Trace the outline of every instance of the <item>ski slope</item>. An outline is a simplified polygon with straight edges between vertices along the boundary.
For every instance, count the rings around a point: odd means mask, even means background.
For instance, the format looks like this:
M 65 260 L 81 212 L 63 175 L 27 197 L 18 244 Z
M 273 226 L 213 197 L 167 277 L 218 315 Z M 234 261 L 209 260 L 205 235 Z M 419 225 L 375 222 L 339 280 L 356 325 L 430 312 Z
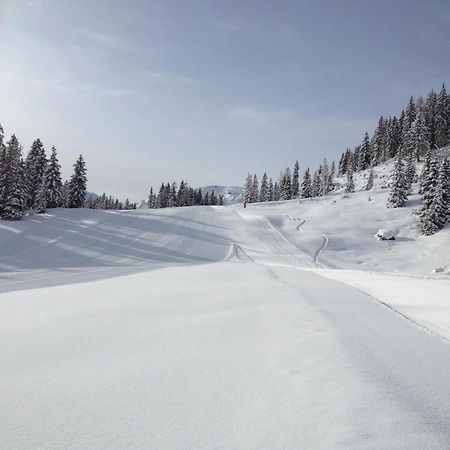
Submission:
M 11 449 L 36 448 L 275 449 L 360 449 L 443 449 L 450 443 L 450 391 L 447 384 L 450 371 L 450 281 L 448 273 L 432 274 L 434 266 L 450 267 L 448 228 L 428 239 L 414 235 L 412 214 L 380 208 L 385 190 L 359 194 L 343 198 L 341 194 L 314 200 L 231 207 L 205 207 L 109 212 L 89 210 L 57 210 L 16 223 L 0 222 L 0 447 Z M 372 235 L 387 222 L 401 238 L 393 243 L 377 241 Z M 355 220 L 358 208 L 366 220 Z

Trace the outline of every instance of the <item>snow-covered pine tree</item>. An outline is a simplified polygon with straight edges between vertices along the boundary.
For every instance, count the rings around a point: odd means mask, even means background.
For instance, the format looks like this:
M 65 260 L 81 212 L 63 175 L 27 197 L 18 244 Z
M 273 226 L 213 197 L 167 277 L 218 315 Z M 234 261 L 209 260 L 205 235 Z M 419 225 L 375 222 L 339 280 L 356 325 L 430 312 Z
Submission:
M 428 167 L 422 172 L 422 195 L 423 205 L 419 214 L 419 228 L 422 234 L 427 235 L 433 234 L 439 229 L 436 218 L 436 205 L 438 210 L 439 210 L 440 199 L 435 199 L 437 192 L 441 189 L 438 187 L 439 175 L 439 165 L 437 159 L 434 157 L 429 159 Z M 427 159 L 424 163 L 427 164 Z M 437 195 L 440 196 L 441 192 Z
M 298 160 L 296 160 L 294 166 L 292 180 L 292 198 L 298 198 L 299 196 L 299 191 L 300 187 L 299 182 L 299 165 Z
M 265 172 L 262 177 L 261 182 L 259 196 L 259 202 L 265 202 L 269 200 L 269 187 L 268 182 L 267 175 Z
M 388 132 L 386 147 L 387 158 L 393 158 L 397 153 L 401 147 L 402 143 L 402 129 L 399 120 L 395 115 L 391 122 L 389 127 Z
M 364 139 L 359 151 L 359 155 L 357 167 L 358 170 L 363 170 L 367 169 L 370 165 L 372 158 L 372 150 L 370 142 L 368 133 L 366 131 L 364 138 Z
M 432 160 L 431 153 L 428 153 L 425 157 L 424 165 L 423 166 L 419 181 L 420 181 L 419 190 L 419 194 L 421 194 L 422 195 L 425 191 L 429 189 L 430 179 L 429 175 L 432 165 Z
M 251 203 L 251 200 L 253 196 L 253 179 L 252 175 L 248 172 L 245 183 L 244 188 L 244 202 L 247 203 Z
M 4 204 L 3 205 L 5 194 L 5 186 L 7 174 L 6 159 L 6 147 L 4 143 L 4 132 L 2 127 L 0 123 L 0 218 L 3 210 Z
M 153 187 L 150 188 L 150 189 L 148 198 L 147 203 L 148 208 L 153 208 L 153 194 L 154 196 L 153 191 Z
M 254 174 L 252 182 L 252 188 L 251 203 L 257 202 L 258 201 L 259 193 L 259 186 L 258 179 L 256 174 Z
M 280 199 L 281 194 L 280 189 L 280 187 L 278 183 L 279 182 L 275 182 L 274 187 L 273 200 L 275 201 L 279 201 Z
M 383 116 L 381 116 L 378 123 L 377 127 L 372 138 L 371 149 L 372 147 L 372 154 L 371 165 L 372 167 L 378 165 L 383 159 L 383 155 L 385 155 L 386 135 L 386 125 Z
M 274 201 L 274 187 L 272 178 L 269 178 L 268 189 L 268 201 Z
M 291 174 L 289 166 L 288 168 L 286 168 L 284 173 L 282 177 L 283 182 L 282 187 L 281 196 L 281 200 L 290 200 L 292 197 L 292 179 Z
M 87 186 L 87 182 L 85 162 L 81 154 L 74 165 L 74 172 L 69 182 L 68 203 L 69 208 L 79 208 L 83 207 L 85 200 Z
M 416 118 L 417 113 L 417 109 L 414 100 L 415 99 L 411 96 L 407 107 L 404 116 L 403 124 L 402 133 L 403 138 L 405 138 L 410 129 L 412 125 L 412 124 Z
M 327 195 L 330 191 L 331 190 L 330 185 L 330 174 L 328 164 L 326 158 L 325 158 L 321 166 L 320 175 L 321 180 L 320 181 L 321 186 L 320 187 L 320 191 L 321 195 Z
M 310 172 L 309 168 L 307 168 L 304 174 L 301 186 L 301 197 L 304 198 L 308 198 L 312 197 L 312 186 Z
M 34 206 L 34 210 L 39 214 L 44 213 L 46 212 L 47 204 L 47 197 L 48 187 L 45 173 L 41 183 L 41 184 L 38 189 L 38 191 L 35 198 Z
M 425 103 L 424 112 L 424 117 L 426 126 L 428 133 L 427 137 L 431 150 L 436 148 L 435 142 L 436 126 L 436 111 L 437 97 L 436 93 L 432 90 L 428 95 Z
M 415 165 L 415 159 L 413 153 L 410 153 L 407 158 L 406 165 L 406 175 L 407 191 L 408 195 L 412 194 L 412 185 L 417 181 L 417 177 Z
M 20 220 L 23 216 L 27 208 L 26 200 L 27 196 L 26 187 L 24 182 L 25 178 L 24 165 L 21 159 L 21 147 L 15 135 L 12 135 L 11 140 L 7 143 L 5 153 L 3 171 L 5 175 L 2 180 L 2 185 L 3 197 L 1 201 L 2 208 L 1 217 L 8 220 Z
M 426 127 L 424 118 L 422 114 L 418 113 L 409 130 L 404 139 L 404 154 L 406 155 L 411 154 L 419 161 L 428 154 L 430 150 L 430 146 L 428 140 L 428 131 Z
M 443 85 L 441 90 L 437 98 L 435 110 L 435 143 L 437 148 L 443 147 L 450 143 L 450 98 L 445 89 L 445 85 Z
M 398 154 L 394 166 L 393 170 L 391 174 L 391 186 L 388 201 L 388 207 L 394 208 L 403 207 L 407 200 L 408 192 L 408 188 L 406 178 L 406 170 L 402 158 L 400 154 Z
M 46 171 L 47 161 L 44 147 L 40 139 L 36 139 L 33 143 L 26 158 L 26 172 L 28 176 L 28 191 L 29 207 L 34 208 L 36 196 L 42 183 Z
M 176 182 L 172 182 L 170 189 L 168 201 L 168 206 L 170 207 L 174 207 L 178 206 L 178 202 L 177 187 Z
M 374 172 L 373 168 L 371 168 L 369 174 L 369 175 L 365 188 L 367 191 L 372 189 L 374 185 Z
M 52 151 L 47 167 L 45 174 L 46 188 L 47 189 L 46 196 L 46 206 L 49 208 L 55 208 L 63 206 L 63 186 L 62 184 L 60 166 L 57 157 L 56 147 L 52 147 Z
M 353 175 L 353 170 L 349 168 L 347 171 L 347 181 L 345 191 L 347 193 L 351 193 L 355 192 L 355 185 Z

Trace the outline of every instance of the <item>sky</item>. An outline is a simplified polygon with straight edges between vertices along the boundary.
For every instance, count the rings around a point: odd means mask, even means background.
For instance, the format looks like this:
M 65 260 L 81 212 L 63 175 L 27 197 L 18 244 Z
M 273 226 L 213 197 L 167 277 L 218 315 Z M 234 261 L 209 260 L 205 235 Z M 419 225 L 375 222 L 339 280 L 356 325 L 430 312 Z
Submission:
M 411 96 L 425 95 L 433 88 L 438 91 L 444 81 L 450 87 L 450 1 L 378 0 L 226 0 L 129 0 L 125 1 L 105 0 L 0 0 L 0 121 L 7 136 L 16 133 L 26 152 L 38 136 L 49 152 L 52 145 L 56 146 L 65 178 L 70 176 L 73 162 L 81 152 L 88 167 L 88 190 L 136 200 L 146 198 L 150 186 L 158 187 L 161 182 L 187 180 L 193 186 L 243 184 L 247 172 L 277 176 L 281 170 L 299 160 L 301 170 L 318 165 L 323 158 L 339 159 L 341 152 L 360 143 L 365 132 L 372 132 L 380 115 L 398 114 Z

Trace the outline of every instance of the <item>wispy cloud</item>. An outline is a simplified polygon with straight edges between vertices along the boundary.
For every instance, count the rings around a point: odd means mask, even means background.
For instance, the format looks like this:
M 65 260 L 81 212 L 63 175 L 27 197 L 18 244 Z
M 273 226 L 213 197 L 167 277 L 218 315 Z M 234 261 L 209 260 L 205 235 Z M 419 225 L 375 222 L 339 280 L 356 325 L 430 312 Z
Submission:
M 142 48 L 138 45 L 137 45 L 129 39 L 125 39 L 115 35 L 100 32 L 86 28 L 78 28 L 74 30 L 81 38 L 83 38 L 88 41 L 92 44 L 103 48 L 110 51 L 117 52 L 127 53 L 132 54 L 137 54 L 141 52 Z M 78 49 L 82 47 L 81 45 L 78 45 Z
M 154 70 L 144 70 L 144 78 L 148 83 L 157 85 L 160 84 L 190 84 L 195 82 L 194 79 L 186 76 L 182 76 L 165 72 L 158 71 Z
M 272 114 L 252 106 L 236 106 L 227 111 L 227 115 L 232 118 L 240 122 L 263 125 L 267 125 L 272 122 Z

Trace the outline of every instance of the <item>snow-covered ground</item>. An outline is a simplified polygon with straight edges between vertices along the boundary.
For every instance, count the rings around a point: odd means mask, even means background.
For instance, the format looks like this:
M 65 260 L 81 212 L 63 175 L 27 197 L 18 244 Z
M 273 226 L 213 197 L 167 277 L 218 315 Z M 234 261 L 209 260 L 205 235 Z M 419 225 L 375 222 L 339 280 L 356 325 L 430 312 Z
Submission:
M 443 449 L 450 443 L 450 357 L 450 280 L 449 227 L 429 238 L 416 235 L 414 211 L 419 201 L 415 198 L 403 209 L 385 209 L 386 189 L 345 195 L 341 193 L 318 199 L 243 206 L 185 208 L 112 212 L 89 210 L 57 210 L 16 223 L 0 222 L 0 448 L 168 448 L 335 449 L 362 448 L 385 449 Z M 380 242 L 374 236 L 380 227 L 392 230 L 398 239 Z

